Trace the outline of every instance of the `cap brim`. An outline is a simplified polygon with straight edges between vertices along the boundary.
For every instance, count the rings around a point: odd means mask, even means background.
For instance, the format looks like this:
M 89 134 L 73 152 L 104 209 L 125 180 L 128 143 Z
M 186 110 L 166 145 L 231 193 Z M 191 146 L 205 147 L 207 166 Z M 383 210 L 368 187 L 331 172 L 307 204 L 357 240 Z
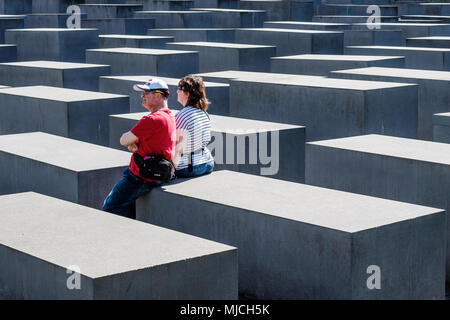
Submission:
M 133 88 L 135 91 L 139 91 L 140 92 L 150 90 L 144 85 L 134 85 Z

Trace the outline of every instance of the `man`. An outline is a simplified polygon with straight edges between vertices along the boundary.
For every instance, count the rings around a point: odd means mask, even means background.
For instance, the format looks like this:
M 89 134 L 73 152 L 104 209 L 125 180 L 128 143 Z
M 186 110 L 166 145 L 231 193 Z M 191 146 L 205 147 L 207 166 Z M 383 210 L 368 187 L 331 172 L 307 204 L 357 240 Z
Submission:
M 132 152 L 137 153 L 143 157 L 149 154 L 161 154 L 170 161 L 174 153 L 176 138 L 176 129 L 175 120 L 168 106 L 167 102 L 169 94 L 168 86 L 163 80 L 154 78 L 143 84 L 133 86 L 134 90 L 141 92 L 142 106 L 151 113 L 145 116 L 129 131 L 123 134 L 120 139 L 120 144 L 127 147 Z M 139 173 L 139 168 L 136 163 L 133 155 L 131 159 L 129 167 L 123 172 L 123 177 L 114 187 L 105 200 L 102 210 L 112 213 L 131 218 L 135 201 L 140 196 L 148 192 L 153 188 L 161 184 L 160 182 L 142 177 Z

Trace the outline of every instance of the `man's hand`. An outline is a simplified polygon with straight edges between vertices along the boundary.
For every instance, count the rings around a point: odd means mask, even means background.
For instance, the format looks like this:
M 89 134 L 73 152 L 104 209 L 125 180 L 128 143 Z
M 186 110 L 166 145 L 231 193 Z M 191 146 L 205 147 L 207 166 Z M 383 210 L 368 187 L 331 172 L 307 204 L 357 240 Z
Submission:
M 121 136 L 120 140 L 120 144 L 124 146 L 128 146 L 135 143 L 139 139 L 130 131 L 128 131 Z
M 128 145 L 128 150 L 133 153 L 137 152 L 138 148 L 138 147 L 136 143 L 131 143 L 133 144 Z

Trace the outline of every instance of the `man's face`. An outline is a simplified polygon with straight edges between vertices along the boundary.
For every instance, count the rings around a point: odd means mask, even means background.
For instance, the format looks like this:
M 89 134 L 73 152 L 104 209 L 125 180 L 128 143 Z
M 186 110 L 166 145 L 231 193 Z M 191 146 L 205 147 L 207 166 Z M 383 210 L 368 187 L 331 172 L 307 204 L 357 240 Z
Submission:
M 161 94 L 150 91 L 143 91 L 141 94 L 142 102 L 142 106 L 149 111 L 152 113 L 154 108 L 159 106 L 159 102 L 160 97 L 158 96 Z

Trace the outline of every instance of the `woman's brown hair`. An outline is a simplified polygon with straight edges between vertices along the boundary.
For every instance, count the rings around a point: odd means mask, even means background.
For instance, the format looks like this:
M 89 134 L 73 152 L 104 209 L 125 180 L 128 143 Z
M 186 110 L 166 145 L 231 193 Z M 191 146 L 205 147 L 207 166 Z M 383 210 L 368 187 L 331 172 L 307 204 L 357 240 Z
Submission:
M 189 97 L 186 106 L 190 106 L 196 108 L 201 109 L 204 111 L 208 110 L 209 101 L 206 97 L 205 88 L 202 77 L 198 76 L 184 76 L 179 82 L 178 87 L 184 91 L 189 93 Z

